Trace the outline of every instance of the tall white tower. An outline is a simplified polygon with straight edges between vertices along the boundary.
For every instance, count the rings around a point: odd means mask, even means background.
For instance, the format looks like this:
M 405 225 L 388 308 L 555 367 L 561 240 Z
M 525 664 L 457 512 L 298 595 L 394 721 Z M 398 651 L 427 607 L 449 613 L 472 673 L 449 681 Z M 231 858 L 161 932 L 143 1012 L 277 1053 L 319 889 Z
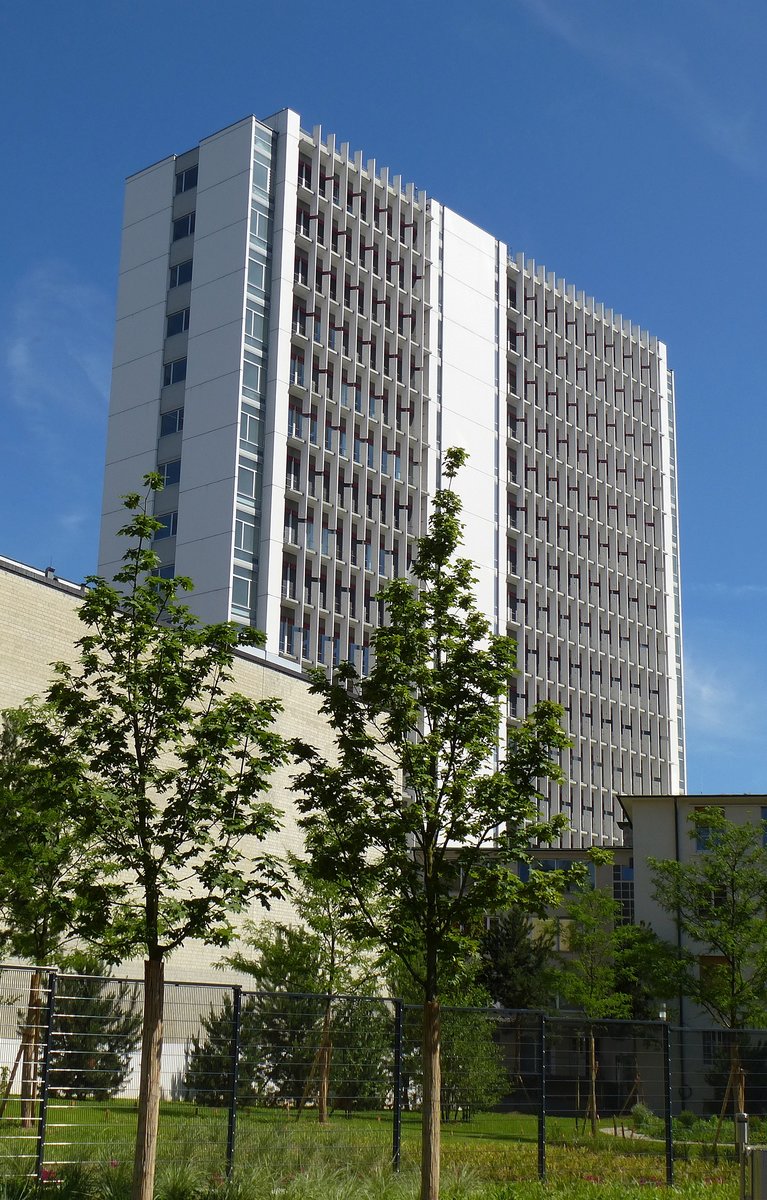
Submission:
M 99 571 L 111 576 L 119 559 L 120 497 L 154 469 L 166 478 L 156 509 L 164 524 L 156 544 L 167 572 L 190 575 L 197 584 L 192 603 L 203 619 L 253 622 L 267 632 L 267 655 L 294 669 L 350 657 L 367 669 L 381 581 L 407 572 L 416 539 L 423 531 L 444 448 L 459 444 L 471 453 L 461 478 L 468 555 L 477 563 L 479 601 L 496 631 L 513 633 L 518 642 L 518 682 L 508 704 L 511 721 L 545 697 L 563 703 L 574 744 L 565 767 L 570 783 L 549 801 L 569 811 L 573 845 L 620 841 L 615 795 L 684 791 L 684 747 L 673 386 L 664 344 L 518 255 L 501 242 L 318 130 L 305 134 L 296 113 L 286 110 L 262 122 L 249 117 L 127 180 Z

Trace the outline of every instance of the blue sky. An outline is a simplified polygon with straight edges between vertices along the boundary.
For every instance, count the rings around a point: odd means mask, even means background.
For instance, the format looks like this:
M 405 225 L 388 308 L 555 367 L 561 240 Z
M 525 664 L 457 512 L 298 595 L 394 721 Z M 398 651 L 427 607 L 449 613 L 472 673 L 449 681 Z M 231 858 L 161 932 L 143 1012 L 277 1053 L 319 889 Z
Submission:
M 0 190 L 0 409 L 3 453 L 0 477 L 0 553 L 79 579 L 94 570 L 124 176 L 252 112 L 263 116 L 288 105 L 352 145 L 665 340 L 676 375 L 690 791 L 766 792 L 767 665 L 764 462 L 767 445 L 765 254 L 765 185 L 767 181 L 767 7 L 759 0 L 646 0 L 632 5 L 608 0 L 435 0 L 315 4 L 300 0 L 101 0 L 38 1 L 36 5 L 5 5 L 0 20 L 0 96 L 3 186 Z

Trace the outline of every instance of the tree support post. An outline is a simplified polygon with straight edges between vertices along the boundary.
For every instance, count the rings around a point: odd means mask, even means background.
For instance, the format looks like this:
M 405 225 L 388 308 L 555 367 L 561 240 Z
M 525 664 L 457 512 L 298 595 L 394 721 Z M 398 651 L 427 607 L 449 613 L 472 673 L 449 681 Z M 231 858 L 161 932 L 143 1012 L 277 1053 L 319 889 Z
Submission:
M 39 1181 L 43 1182 L 43 1177 L 49 1084 L 49 1070 L 53 1023 L 55 1011 L 55 1001 L 57 985 L 57 975 L 56 971 L 50 971 L 48 979 L 48 995 L 46 1007 L 46 1021 L 41 1066 L 40 1093 L 39 1106 L 36 1163 L 36 1174 Z
M 393 1049 L 394 1053 L 393 1066 L 393 1121 L 392 1144 L 392 1167 L 395 1172 L 399 1172 L 401 1163 L 402 1091 L 402 1065 L 404 1003 L 402 999 L 394 999 L 394 1040 Z
M 547 1043 L 547 1024 L 545 1014 L 541 1013 L 539 1019 L 539 1050 L 540 1056 L 539 1089 L 538 1136 L 538 1176 L 540 1181 L 546 1181 L 546 1118 L 547 1105 L 546 1086 L 547 1082 L 546 1065 Z
M 236 984 L 233 988 L 233 1008 L 230 1076 L 231 1080 L 227 1135 L 226 1166 L 227 1178 L 231 1178 L 234 1164 L 234 1160 L 237 1114 L 237 1102 L 241 1037 L 241 1022 L 242 988 Z
M 674 1158 L 673 1145 L 671 1059 L 670 1032 L 668 1021 L 661 1021 L 661 1029 L 663 1064 L 664 1090 L 664 1119 L 666 1174 L 666 1182 L 668 1187 L 674 1187 Z

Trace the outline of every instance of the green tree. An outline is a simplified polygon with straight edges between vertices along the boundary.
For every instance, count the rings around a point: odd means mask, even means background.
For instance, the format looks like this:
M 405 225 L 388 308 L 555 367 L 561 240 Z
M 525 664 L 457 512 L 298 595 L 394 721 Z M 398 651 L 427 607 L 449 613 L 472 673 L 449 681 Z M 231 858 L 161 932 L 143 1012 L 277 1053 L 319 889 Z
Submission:
M 507 1009 L 544 1008 L 549 1003 L 553 990 L 553 976 L 554 934 L 551 922 L 542 923 L 535 930 L 529 915 L 522 910 L 513 910 L 496 917 L 481 937 L 479 946 L 480 962 L 479 981 L 487 990 L 493 1002 Z
M 762 1028 L 767 1022 L 767 848 L 764 843 L 767 824 L 736 824 L 728 820 L 720 807 L 699 808 L 690 817 L 690 836 L 701 851 L 686 862 L 649 858 L 656 901 L 673 917 L 694 951 L 685 957 L 684 992 L 725 1028 Z
M 595 1020 L 607 1018 L 628 1018 L 631 1011 L 631 995 L 616 990 L 615 946 L 613 936 L 618 910 L 617 902 L 604 891 L 588 887 L 568 897 L 563 906 L 567 932 L 568 957 L 562 958 L 556 981 L 557 990 L 569 1006 L 580 1009 L 589 1020 L 588 1032 L 589 1060 L 589 1096 L 586 1111 L 594 1137 L 597 1131 L 597 1066 Z
M 0 729 L 0 945 L 5 951 L 33 964 L 19 1054 L 8 1082 L 8 1093 L 20 1062 L 22 1067 L 22 1123 L 26 1128 L 34 1121 L 42 1015 L 45 1006 L 42 966 L 55 963 L 67 941 L 87 923 L 94 932 L 102 920 L 107 891 L 99 875 L 90 838 L 84 836 L 73 816 L 73 805 L 82 791 L 83 764 L 78 754 L 69 748 L 58 754 L 52 766 L 51 745 L 57 746 L 61 727 L 54 710 L 31 700 L 23 707 L 3 711 Z
M 713 805 L 691 813 L 689 834 L 701 851 L 685 862 L 649 858 L 656 900 L 664 910 L 674 916 L 679 929 L 689 943 L 682 958 L 683 992 L 727 1029 L 762 1028 L 767 1022 L 767 848 L 764 843 L 767 824 L 736 824 L 727 819 L 722 809 Z M 732 1039 L 730 1074 L 722 1112 L 731 1093 L 736 1111 L 745 1111 L 745 1080 L 737 1037 Z
M 141 1039 L 141 1016 L 133 984 L 105 978 L 106 964 L 95 955 L 85 952 L 72 952 L 62 963 L 65 973 L 60 979 L 57 991 L 49 1063 L 49 1087 L 52 1095 L 72 1099 L 106 1099 L 120 1093 L 131 1072 L 131 1058 Z
M 607 891 L 585 886 L 568 896 L 563 904 L 562 931 L 566 936 L 567 953 L 560 956 L 560 966 L 555 977 L 556 990 L 569 1006 L 579 1009 L 588 1019 L 589 1074 L 590 1086 L 586 1113 L 594 1135 L 598 1118 L 596 1084 L 598 1071 L 595 1022 L 607 1019 L 643 1020 L 657 1018 L 659 1003 L 678 993 L 679 975 L 676 948 L 662 941 L 648 926 L 628 926 L 620 923 L 620 906 Z
M 226 944 L 233 934 L 231 917 L 253 899 L 266 904 L 281 891 L 283 875 L 273 857 L 257 850 L 258 843 L 278 829 L 278 813 L 264 798 L 272 771 L 284 756 L 284 746 L 272 727 L 279 705 L 273 699 L 256 702 L 227 691 L 235 649 L 240 643 L 257 644 L 259 636 L 230 624 L 203 625 L 177 597 L 193 585 L 187 578 L 161 579 L 151 541 L 162 524 L 147 511 L 161 483 L 158 475 L 148 475 L 145 497 L 132 493 L 123 499 L 130 518 L 120 532 L 130 543 L 113 584 L 93 576 L 78 613 L 88 632 L 78 641 L 79 655 L 75 665 L 58 663 L 48 697 L 65 729 L 60 748 L 85 760 L 90 795 L 78 812 L 80 826 L 99 847 L 99 867 L 116 888 L 108 907 L 108 929 L 97 940 L 109 962 L 140 954 L 145 958 L 142 1050 L 133 1200 L 148 1200 L 153 1195 L 163 1022 L 164 966 L 167 956 L 191 937 L 209 944 Z
M 470 1008 L 444 1008 L 442 1016 L 442 1028 L 441 1065 L 442 1069 L 441 1110 L 443 1120 L 457 1119 L 460 1112 L 466 1120 L 472 1112 L 488 1110 L 497 1104 L 509 1089 L 509 1082 L 501 1051 L 495 1040 L 496 1019 L 488 1012 Z
M 220 1004 L 211 1004 L 209 1011 L 201 1020 L 201 1034 L 191 1039 L 187 1047 L 184 1086 L 196 1105 L 211 1107 L 225 1107 L 230 1103 L 232 1084 L 232 1055 L 234 1024 L 234 1007 L 231 994 L 224 992 Z M 244 997 L 240 1010 L 237 1097 L 239 1105 L 268 1103 L 275 1097 L 270 1088 L 264 1049 L 264 1028 L 256 997 Z
M 224 960 L 226 964 L 254 978 L 262 994 L 259 1002 L 263 1015 L 267 1006 L 273 1007 L 274 1040 L 282 1040 L 291 1051 L 283 1060 L 302 1065 L 305 1074 L 301 1091 L 289 1093 L 300 1111 L 308 1098 L 316 1099 L 320 1124 L 328 1121 L 333 1053 L 333 1028 L 339 1016 L 349 1012 L 346 1000 L 338 998 L 369 990 L 375 967 L 371 943 L 350 938 L 343 913 L 345 903 L 339 887 L 313 876 L 306 864 L 294 858 L 290 862 L 299 883 L 293 894 L 294 907 L 304 924 L 298 927 L 273 922 L 247 926 L 245 939 L 247 947 Z M 303 999 L 294 999 L 285 993 L 309 994 Z M 318 1019 L 312 1012 L 319 1004 L 322 1012 Z M 274 1079 L 274 1084 L 282 1089 L 286 1081 Z M 293 1088 L 299 1079 L 292 1075 Z
M 304 766 L 295 784 L 315 872 L 340 884 L 358 929 L 399 956 L 418 984 L 423 1003 L 422 1200 L 435 1200 L 439 1192 L 440 1097 L 440 995 L 445 982 L 476 940 L 469 934 L 484 913 L 521 905 L 541 908 L 555 898 L 557 879 L 521 881 L 510 863 L 529 860 L 529 845 L 553 840 L 567 824 L 562 816 L 546 822 L 539 816 L 539 780 L 561 778 L 554 758 L 566 743 L 558 706 L 544 702 L 499 745 L 503 707 L 514 668 L 514 643 L 495 634 L 475 603 L 473 564 L 455 555 L 461 539 L 460 501 L 449 486 L 436 492 L 428 535 L 420 540 L 412 581 L 397 578 L 379 590 L 387 618 L 375 635 L 375 662 L 369 678 L 361 678 L 351 662 L 342 664 L 329 679 L 321 669 L 312 674 L 312 686 L 335 733 L 336 753 L 331 761 L 303 741 L 294 746 Z M 450 486 L 466 454 L 453 449 L 446 454 L 442 473 Z

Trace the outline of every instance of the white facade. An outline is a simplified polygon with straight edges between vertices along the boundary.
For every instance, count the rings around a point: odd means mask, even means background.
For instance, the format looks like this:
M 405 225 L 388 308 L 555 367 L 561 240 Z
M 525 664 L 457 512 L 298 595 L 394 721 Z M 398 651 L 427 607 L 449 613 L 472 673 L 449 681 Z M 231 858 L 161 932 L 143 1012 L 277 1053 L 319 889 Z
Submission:
M 160 467 L 169 481 L 156 506 L 167 525 L 156 545 L 168 570 L 195 579 L 194 606 L 204 619 L 251 621 L 267 631 L 267 653 L 296 666 L 351 657 L 364 672 L 379 613 L 375 598 L 381 580 L 406 573 L 415 541 L 423 531 L 444 448 L 462 445 L 471 456 L 458 481 L 464 501 L 467 552 L 477 565 L 479 602 L 497 631 L 515 634 L 520 672 L 508 715 L 513 721 L 544 697 L 563 703 L 574 745 L 564 764 L 569 784 L 551 793 L 550 810 L 565 806 L 573 826 L 572 845 L 620 842 L 615 795 L 685 790 L 673 388 L 663 343 L 524 259 L 503 243 L 318 130 L 305 134 L 295 113 L 286 110 L 262 123 L 251 117 L 128 179 L 99 571 L 111 576 L 121 554 L 115 540 L 122 493 L 136 489 L 143 473 Z

